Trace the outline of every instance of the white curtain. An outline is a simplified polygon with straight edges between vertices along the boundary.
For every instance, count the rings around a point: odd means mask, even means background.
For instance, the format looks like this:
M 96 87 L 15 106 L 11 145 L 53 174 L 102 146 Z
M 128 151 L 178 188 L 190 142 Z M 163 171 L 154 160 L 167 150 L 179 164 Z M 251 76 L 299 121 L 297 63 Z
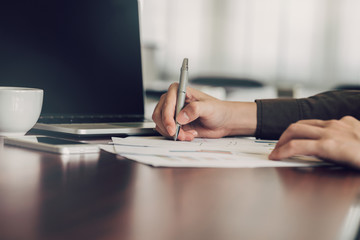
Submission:
M 191 72 L 192 76 L 209 75 L 252 78 L 271 84 L 301 84 L 309 86 L 327 86 L 331 87 L 338 84 L 360 84 L 360 13 L 360 0 L 213 0 L 142 0 L 143 5 L 142 16 L 142 36 L 144 48 L 153 52 L 152 58 L 147 60 L 157 69 L 157 78 L 168 78 L 177 80 L 178 73 L 182 58 L 186 57 L 190 59 Z

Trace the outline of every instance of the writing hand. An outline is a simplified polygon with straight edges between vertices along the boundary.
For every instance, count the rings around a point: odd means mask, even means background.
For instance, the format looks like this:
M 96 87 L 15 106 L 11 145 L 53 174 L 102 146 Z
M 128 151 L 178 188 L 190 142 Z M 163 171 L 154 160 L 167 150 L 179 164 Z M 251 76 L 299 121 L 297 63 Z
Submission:
M 244 103 L 224 101 L 215 98 L 191 87 L 187 87 L 185 105 L 178 115 L 177 120 L 182 126 L 179 133 L 178 139 L 183 140 L 190 141 L 197 137 L 218 138 L 230 135 L 253 135 L 256 127 L 256 103 Z M 170 138 L 175 134 L 175 120 L 174 120 L 178 83 L 173 83 L 169 88 L 167 93 L 163 94 L 154 110 L 152 118 L 156 124 L 156 130 L 161 134 Z

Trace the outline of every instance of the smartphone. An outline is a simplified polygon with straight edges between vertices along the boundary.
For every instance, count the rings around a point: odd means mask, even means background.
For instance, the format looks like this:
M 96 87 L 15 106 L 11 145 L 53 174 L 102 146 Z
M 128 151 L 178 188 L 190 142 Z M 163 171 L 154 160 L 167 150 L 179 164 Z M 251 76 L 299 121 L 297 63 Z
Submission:
M 24 136 L 20 137 L 14 137 L 4 138 L 4 144 L 34 149 L 44 151 L 61 154 L 69 154 L 90 153 L 95 153 L 100 151 L 99 146 L 95 144 L 91 144 L 64 139 L 45 136 Z

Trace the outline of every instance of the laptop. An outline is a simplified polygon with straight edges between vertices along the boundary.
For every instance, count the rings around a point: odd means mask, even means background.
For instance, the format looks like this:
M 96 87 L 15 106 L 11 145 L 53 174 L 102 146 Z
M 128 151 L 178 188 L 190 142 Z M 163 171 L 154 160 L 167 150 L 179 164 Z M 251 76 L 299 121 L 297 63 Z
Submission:
M 83 136 L 104 135 L 134 135 L 153 134 L 155 125 L 152 121 L 144 119 L 144 93 L 142 75 L 138 1 L 134 0 L 18 0 L 16 1 L 1 1 L 0 6 L 0 85 L 40 88 L 44 90 L 44 97 L 42 113 L 34 129 L 50 132 Z

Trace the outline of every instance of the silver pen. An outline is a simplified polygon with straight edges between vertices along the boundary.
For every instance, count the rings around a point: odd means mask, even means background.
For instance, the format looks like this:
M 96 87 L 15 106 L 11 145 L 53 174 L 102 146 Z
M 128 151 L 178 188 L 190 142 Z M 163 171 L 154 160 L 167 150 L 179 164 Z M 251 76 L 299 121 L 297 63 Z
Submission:
M 182 109 L 185 103 L 186 91 L 187 84 L 188 80 L 188 59 L 186 58 L 184 58 L 180 72 L 180 77 L 178 90 L 177 97 L 176 108 L 175 115 L 176 127 L 176 131 L 174 137 L 174 141 L 176 141 L 177 140 L 180 128 L 180 124 L 176 121 L 177 116 Z

